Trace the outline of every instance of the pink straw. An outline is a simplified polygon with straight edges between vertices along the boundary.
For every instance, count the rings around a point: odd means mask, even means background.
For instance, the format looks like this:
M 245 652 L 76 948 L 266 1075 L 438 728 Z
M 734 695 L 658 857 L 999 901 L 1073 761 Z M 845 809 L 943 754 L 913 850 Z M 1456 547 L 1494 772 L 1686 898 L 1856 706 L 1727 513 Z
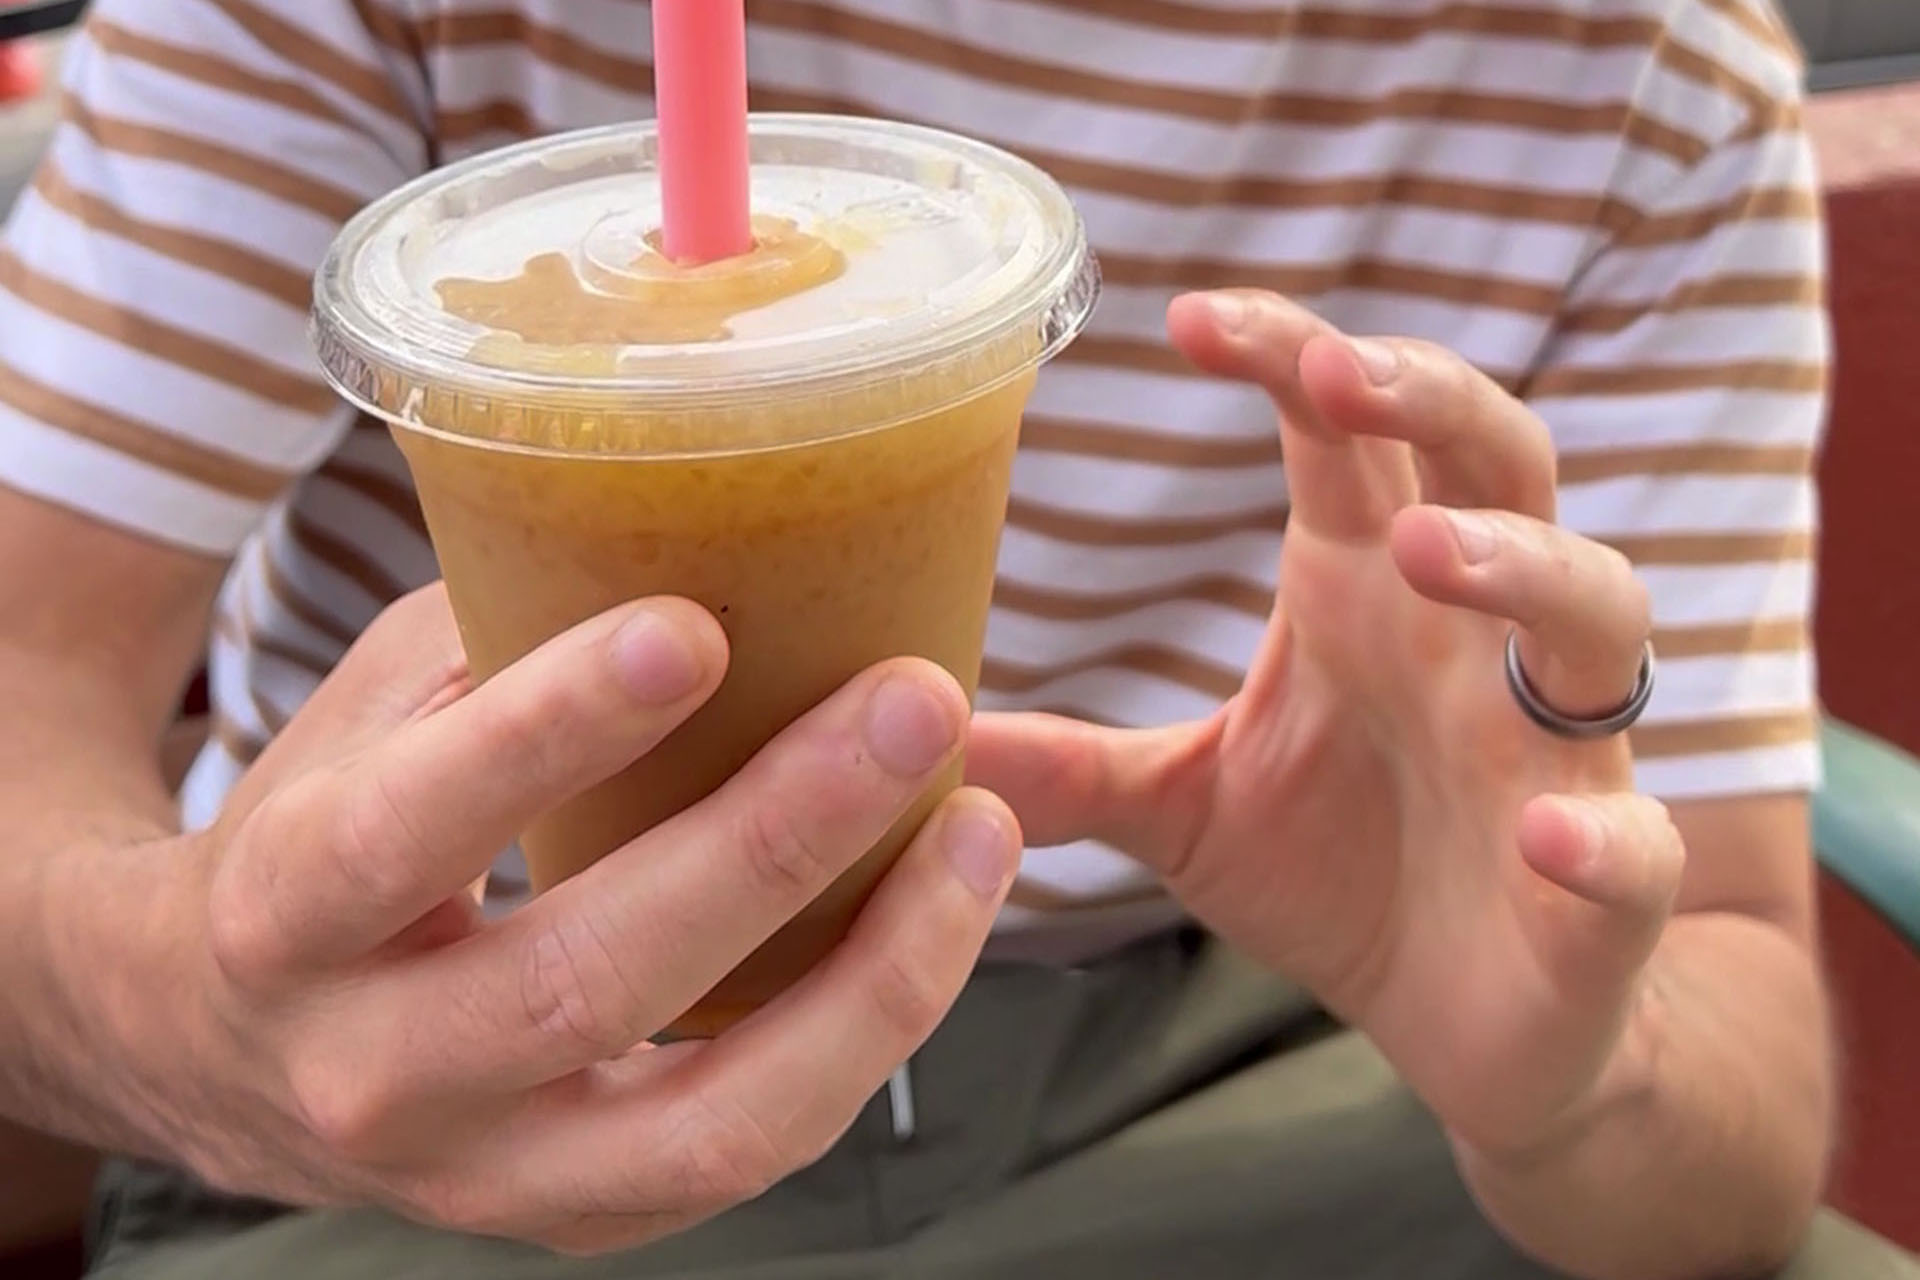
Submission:
M 699 264 L 748 253 L 754 244 L 750 223 L 744 0 L 653 0 L 655 88 L 666 256 L 679 263 Z

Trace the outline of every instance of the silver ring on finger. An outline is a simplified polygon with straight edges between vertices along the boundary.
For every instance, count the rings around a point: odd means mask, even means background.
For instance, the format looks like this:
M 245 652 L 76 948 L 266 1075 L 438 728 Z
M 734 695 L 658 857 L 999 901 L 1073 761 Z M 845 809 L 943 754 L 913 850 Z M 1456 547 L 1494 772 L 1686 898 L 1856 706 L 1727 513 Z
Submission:
M 1644 645 L 1638 676 L 1633 691 L 1617 709 L 1595 717 L 1578 717 L 1565 714 L 1552 706 L 1543 696 L 1526 673 L 1520 657 L 1518 630 L 1509 633 L 1505 651 L 1505 673 L 1508 686 L 1520 709 L 1535 725 L 1554 735 L 1568 740 L 1589 741 L 1616 736 L 1632 727 L 1644 714 L 1654 690 L 1656 670 L 1655 654 L 1650 641 Z

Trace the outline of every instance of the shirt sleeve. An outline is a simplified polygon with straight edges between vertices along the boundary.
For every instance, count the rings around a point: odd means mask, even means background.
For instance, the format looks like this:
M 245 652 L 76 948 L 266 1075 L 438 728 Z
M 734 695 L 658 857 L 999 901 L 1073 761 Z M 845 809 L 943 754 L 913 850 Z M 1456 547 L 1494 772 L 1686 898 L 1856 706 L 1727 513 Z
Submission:
M 97 0 L 70 51 L 63 84 L 62 118 L 45 159 L 0 236 L 0 483 L 162 542 L 221 557 L 235 550 L 289 485 L 333 449 L 351 416 L 323 383 L 308 346 L 310 278 L 341 223 L 367 202 L 427 166 L 424 90 L 416 65 L 366 25 L 371 6 L 279 0 Z
M 1655 199 L 1637 201 L 1576 282 L 1524 394 L 1551 427 L 1561 454 L 1561 519 L 1569 528 L 1623 550 L 1651 591 L 1660 664 L 1656 695 L 1633 740 L 1641 788 L 1668 799 L 1810 790 L 1819 780 L 1814 662 L 1810 639 L 1816 509 L 1814 464 L 1826 409 L 1831 337 L 1825 306 L 1824 241 L 1816 177 L 1789 50 L 1774 48 L 1774 88 L 1756 77 L 1738 86 L 1747 104 L 1743 120 Z

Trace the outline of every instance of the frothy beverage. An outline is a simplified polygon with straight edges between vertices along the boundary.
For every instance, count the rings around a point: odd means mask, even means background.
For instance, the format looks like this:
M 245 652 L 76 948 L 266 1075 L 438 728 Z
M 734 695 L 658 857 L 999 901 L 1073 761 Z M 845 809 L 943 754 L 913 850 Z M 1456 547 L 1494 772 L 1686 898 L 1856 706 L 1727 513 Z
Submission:
M 346 395 L 389 420 L 409 462 L 474 674 L 484 680 L 570 626 L 632 599 L 671 593 L 700 601 L 728 631 L 733 660 L 716 696 L 646 759 L 539 819 L 520 840 L 537 890 L 553 886 L 713 791 L 779 731 L 862 670 L 887 658 L 915 654 L 943 665 L 974 691 L 1019 421 L 1039 363 L 1079 330 L 1097 289 L 1079 225 L 1059 188 L 1024 163 L 963 139 L 874 122 L 782 116 L 754 123 L 755 251 L 738 259 L 688 268 L 658 250 L 659 192 L 648 128 L 601 130 L 521 146 L 435 174 L 373 207 L 345 231 L 319 278 L 315 322 L 324 365 Z M 873 886 L 959 776 L 957 766 L 854 868 L 675 1024 L 676 1035 L 712 1035 L 782 991 L 842 938 Z

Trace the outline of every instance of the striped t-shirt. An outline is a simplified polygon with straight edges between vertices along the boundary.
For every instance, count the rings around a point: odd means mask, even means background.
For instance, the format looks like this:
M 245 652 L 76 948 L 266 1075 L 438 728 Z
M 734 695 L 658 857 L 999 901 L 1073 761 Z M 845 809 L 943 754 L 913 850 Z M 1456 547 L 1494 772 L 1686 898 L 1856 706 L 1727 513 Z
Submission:
M 1809 788 L 1817 774 L 1808 629 L 1816 446 L 1829 358 L 1815 177 L 1800 120 L 1799 57 L 1765 0 L 748 0 L 755 106 L 882 115 L 961 131 L 1026 155 L 1064 181 L 1085 216 L 1108 286 L 1087 336 L 1042 377 L 1021 445 L 981 701 L 1141 726 L 1206 715 L 1234 690 L 1266 624 L 1288 505 L 1271 406 L 1257 390 L 1198 377 L 1166 345 L 1161 315 L 1178 290 L 1261 285 L 1294 296 L 1350 332 L 1421 336 L 1453 347 L 1525 398 L 1550 425 L 1560 450 L 1563 522 L 1628 553 L 1652 590 L 1663 662 L 1659 695 L 1634 739 L 1641 785 L 1668 799 Z M 323 386 L 306 341 L 309 277 L 340 223 L 365 203 L 430 166 L 538 132 L 644 117 L 650 112 L 649 10 L 641 0 L 97 0 L 66 72 L 65 120 L 0 249 L 0 481 L 140 534 L 233 562 L 212 632 L 210 669 L 217 733 L 187 783 L 185 812 L 197 824 L 384 604 L 437 572 L 404 465 L 381 428 L 355 419 Z M 1107 938 L 1167 917 L 1168 907 L 1139 868 L 1088 844 L 1032 853 L 1002 924 L 1002 942 Z

